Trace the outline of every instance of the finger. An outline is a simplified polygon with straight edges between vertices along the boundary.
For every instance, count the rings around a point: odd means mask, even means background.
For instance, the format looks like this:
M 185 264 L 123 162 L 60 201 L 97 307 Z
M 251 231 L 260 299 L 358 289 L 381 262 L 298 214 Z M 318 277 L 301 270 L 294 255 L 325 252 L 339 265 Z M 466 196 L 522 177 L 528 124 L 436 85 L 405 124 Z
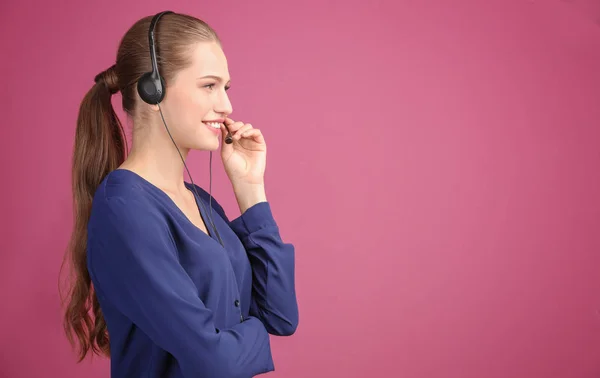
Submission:
M 222 124 L 221 129 L 221 142 L 222 144 L 226 144 L 225 140 L 228 134 L 230 134 L 229 130 L 228 130 L 227 126 L 224 125 L 226 124 Z
M 230 118 L 226 117 L 224 121 L 224 124 L 227 126 L 231 125 L 236 122 Z
M 229 128 L 234 122 L 232 119 L 225 117 L 224 121 L 222 124 L 221 130 L 222 140 L 223 144 L 225 141 L 225 139 L 228 134 L 231 134 L 230 128 Z
M 242 134 L 249 130 L 251 130 L 253 129 L 251 124 L 246 124 L 240 128 L 236 131 L 234 136 L 234 140 L 238 140 L 242 138 Z
M 244 123 L 239 121 L 235 121 L 228 119 L 226 119 L 225 122 L 227 129 L 233 134 L 243 126 L 244 126 Z
M 252 139 L 258 143 L 264 143 L 264 137 L 261 132 L 260 129 L 250 129 L 241 133 L 240 136 L 244 138 Z

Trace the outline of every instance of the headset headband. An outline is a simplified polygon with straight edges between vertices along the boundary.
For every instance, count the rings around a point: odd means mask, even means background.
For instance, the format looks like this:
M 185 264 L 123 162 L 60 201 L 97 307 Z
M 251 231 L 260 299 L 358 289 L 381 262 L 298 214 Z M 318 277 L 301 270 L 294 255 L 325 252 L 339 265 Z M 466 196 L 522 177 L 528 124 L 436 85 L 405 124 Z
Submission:
M 148 34 L 150 50 L 150 54 L 152 65 L 152 69 L 157 75 L 159 71 L 156 54 L 156 47 L 154 37 L 155 29 L 158 22 L 160 18 L 164 15 L 170 13 L 174 13 L 171 11 L 163 11 L 163 12 L 156 14 L 151 21 Z
M 143 74 L 138 81 L 137 88 L 141 99 L 148 104 L 157 104 L 161 102 L 164 97 L 165 91 L 165 83 L 159 72 L 158 65 L 158 61 L 156 51 L 156 45 L 154 35 L 156 26 L 160 18 L 164 15 L 170 13 L 174 13 L 171 11 L 164 11 L 155 15 L 152 19 L 149 27 L 148 38 L 151 62 L 152 67 L 151 71 Z

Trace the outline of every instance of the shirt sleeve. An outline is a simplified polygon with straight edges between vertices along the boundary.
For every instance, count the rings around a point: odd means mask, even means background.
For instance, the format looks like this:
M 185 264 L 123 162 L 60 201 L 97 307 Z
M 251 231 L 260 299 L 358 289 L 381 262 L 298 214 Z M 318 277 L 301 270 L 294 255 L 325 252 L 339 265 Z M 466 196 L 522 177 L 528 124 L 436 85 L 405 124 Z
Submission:
M 88 253 L 88 267 L 97 293 L 131 320 L 157 344 L 176 358 L 185 377 L 247 377 L 274 370 L 268 333 L 262 322 L 255 317 L 250 317 L 229 329 L 221 329 L 217 333 L 213 318 L 213 312 L 205 306 L 197 294 L 195 286 L 179 262 L 175 245 L 165 223 L 158 212 L 132 198 L 112 197 L 105 200 L 105 206 L 95 208 L 94 222 L 90 230 L 90 247 Z
M 259 318 L 265 325 L 269 333 L 280 336 L 287 336 L 292 334 L 296 331 L 299 320 L 299 314 L 295 286 L 295 248 L 293 244 L 285 242 L 282 239 L 269 202 L 259 202 L 248 209 L 236 219 L 229 221 L 222 207 L 213 199 L 213 207 L 230 226 L 240 239 L 247 252 L 253 272 L 253 292 L 250 310 L 250 314 Z

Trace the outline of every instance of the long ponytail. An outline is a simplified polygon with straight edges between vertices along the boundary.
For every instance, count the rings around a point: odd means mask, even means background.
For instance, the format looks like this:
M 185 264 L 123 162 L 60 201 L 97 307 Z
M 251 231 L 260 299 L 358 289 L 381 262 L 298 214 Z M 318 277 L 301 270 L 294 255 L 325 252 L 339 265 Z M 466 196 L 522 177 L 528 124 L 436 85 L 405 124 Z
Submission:
M 91 211 L 93 197 L 97 188 L 106 175 L 120 166 L 124 160 L 127 148 L 126 141 L 122 125 L 112 106 L 111 96 L 120 90 L 114 65 L 96 76 L 95 83 L 82 100 L 79 110 L 72 161 L 72 182 L 74 217 L 73 229 L 69 246 L 63 265 L 67 262 L 71 264 L 67 302 L 64 318 L 64 327 L 69 341 L 74 348 L 78 342 L 79 361 L 82 361 L 90 350 L 96 354 L 110 356 L 107 327 L 91 282 L 86 260 L 87 226 Z

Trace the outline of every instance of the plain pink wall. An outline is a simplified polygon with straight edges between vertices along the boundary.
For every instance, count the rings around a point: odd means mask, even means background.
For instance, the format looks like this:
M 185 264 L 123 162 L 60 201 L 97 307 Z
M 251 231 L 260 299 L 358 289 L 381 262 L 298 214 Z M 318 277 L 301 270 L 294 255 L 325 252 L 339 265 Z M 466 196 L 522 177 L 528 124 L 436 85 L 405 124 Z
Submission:
M 97 73 L 112 64 L 119 39 L 135 19 L 168 8 L 202 17 L 219 30 L 230 62 L 234 116 L 263 129 L 269 144 L 268 193 L 285 238 L 297 246 L 297 284 L 301 313 L 299 330 L 293 338 L 272 338 L 276 367 L 273 377 L 537 378 L 600 377 L 600 124 L 600 7 L 592 1 L 461 0 L 397 1 L 211 1 L 109 1 L 94 5 L 84 2 L 3 2 L 0 13 L 2 64 L 2 160 L 0 264 L 0 377 L 108 377 L 108 363 L 104 359 L 77 365 L 62 332 L 57 290 L 57 274 L 71 226 L 70 161 L 78 105 Z M 237 215 L 234 199 L 217 157 L 214 162 L 213 192 L 231 215 Z M 208 184 L 207 154 L 195 153 L 189 162 L 197 183 Z

